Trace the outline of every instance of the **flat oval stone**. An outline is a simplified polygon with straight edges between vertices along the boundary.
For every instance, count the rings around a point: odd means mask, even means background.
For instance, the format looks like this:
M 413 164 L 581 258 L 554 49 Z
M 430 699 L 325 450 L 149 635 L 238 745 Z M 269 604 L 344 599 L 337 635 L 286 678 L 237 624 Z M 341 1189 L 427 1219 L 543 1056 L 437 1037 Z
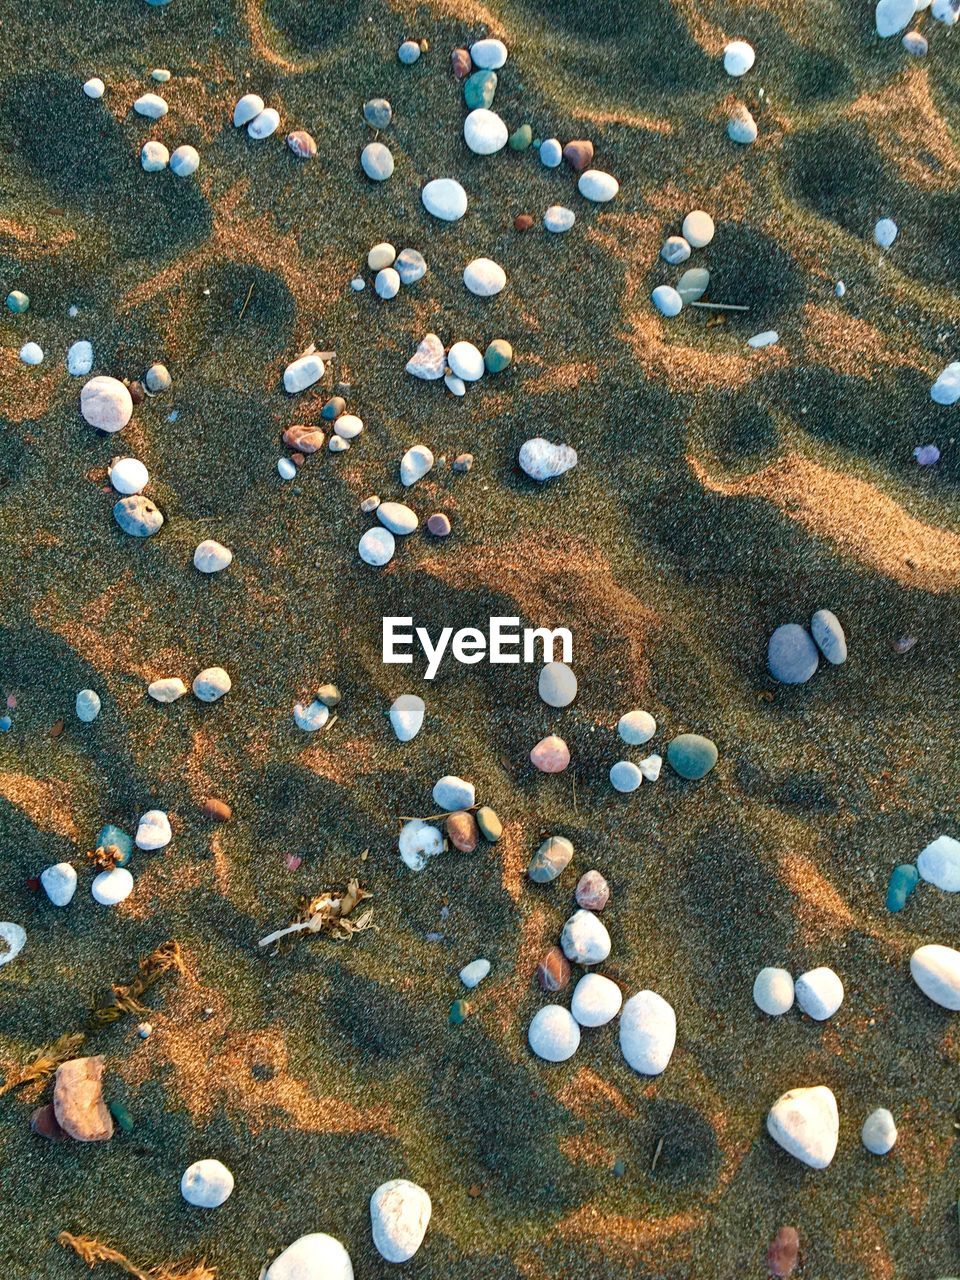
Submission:
M 630 793 L 636 790 L 641 784 L 643 779 L 642 774 L 637 765 L 630 761 L 622 760 L 615 763 L 608 772 L 611 785 L 615 790 L 621 793 Z
M 162 97 L 153 93 L 146 93 L 135 100 L 133 108 L 136 113 L 147 118 L 156 120 L 161 118 L 167 114 L 169 109 L 168 105 Z
M 393 114 L 390 102 L 384 98 L 373 98 L 364 103 L 363 110 L 363 118 L 369 126 L 377 130 L 384 130 L 391 124 Z
M 538 692 L 542 701 L 552 707 L 559 708 L 569 706 L 577 696 L 578 686 L 576 675 L 566 663 L 559 661 L 548 663 L 541 669 L 538 680 Z
M 668 761 L 673 769 L 682 777 L 689 780 L 697 780 L 705 776 L 712 770 L 718 760 L 718 751 L 712 740 L 697 734 L 680 734 L 670 742 L 667 751 Z
M 795 985 L 796 1002 L 802 1011 L 815 1020 L 822 1021 L 828 1020 L 841 1006 L 844 995 L 842 980 L 830 967 L 822 966 L 806 972 L 797 979 Z
M 196 569 L 205 574 L 211 574 L 223 571 L 232 563 L 233 555 L 232 551 L 213 539 L 207 539 L 199 543 L 194 553 L 193 562 Z
M 954 1011 L 960 1010 L 960 953 L 953 948 L 938 944 L 928 944 L 915 949 L 910 960 L 910 971 L 915 982 L 929 999 L 944 1008 Z
M 528 877 L 536 883 L 549 883 L 556 879 L 571 861 L 574 854 L 573 844 L 564 836 L 551 836 L 542 842 L 533 856 L 528 867 Z
M 562 234 L 573 228 L 576 219 L 573 211 L 558 205 L 549 206 L 544 215 L 544 227 L 550 232 L 556 234 Z
M 554 993 L 564 989 L 567 985 L 571 976 L 571 968 L 570 963 L 559 946 L 552 946 L 543 955 L 537 965 L 536 975 L 539 986 L 544 992 Z
M 661 285 L 656 287 L 651 294 L 651 299 L 657 310 L 667 318 L 673 318 L 680 313 L 684 304 L 678 291 L 670 286 Z
M 463 83 L 463 91 L 465 104 L 469 110 L 484 109 L 491 107 L 495 97 L 498 80 L 496 73 L 491 69 L 479 69 L 467 77 Z
M 917 886 L 920 877 L 916 866 L 909 864 L 900 864 L 892 871 L 888 885 L 886 900 L 886 906 L 889 911 L 896 913 L 903 910 L 909 897 Z
M 617 730 L 620 738 L 629 745 L 641 745 L 647 742 L 656 734 L 657 726 L 654 717 L 649 713 L 641 709 L 637 709 L 626 713 L 618 719 Z
M 541 1059 L 552 1062 L 562 1062 L 573 1056 L 580 1044 L 580 1028 L 570 1012 L 559 1005 L 547 1005 L 537 1011 L 532 1020 L 528 1032 L 528 1041 L 533 1052 Z
M 427 529 L 430 534 L 436 537 L 444 538 L 450 535 L 452 526 L 449 517 L 443 512 L 431 514 L 428 518 L 427 523 Z
M 470 963 L 460 970 L 459 977 L 461 982 L 469 989 L 474 989 L 488 976 L 491 970 L 491 964 L 487 959 L 481 958 Z
M 819 664 L 818 651 L 809 633 L 799 624 L 783 624 L 774 631 L 768 643 L 768 668 L 772 676 L 781 683 L 794 685 L 807 682 L 815 673 Z
M 361 153 L 360 162 L 364 172 L 370 179 L 378 182 L 388 179 L 394 171 L 394 162 L 391 151 L 383 144 L 378 142 L 371 142 L 364 147 Z
M 432 1204 L 428 1194 L 420 1185 L 400 1177 L 381 1184 L 370 1198 L 370 1214 L 373 1243 L 379 1254 L 389 1263 L 404 1263 L 414 1256 L 422 1244 L 432 1214 Z
M 246 125 L 263 111 L 265 107 L 264 101 L 260 96 L 253 93 L 249 93 L 242 96 L 236 104 L 233 113 L 233 123 L 235 127 L 242 127 Z
M 507 47 L 501 40 L 493 38 L 485 38 L 473 43 L 470 47 L 470 56 L 473 64 L 480 68 L 499 69 L 504 65 L 507 59 Z
M 578 191 L 587 199 L 596 203 L 604 203 L 613 199 L 619 191 L 619 182 L 611 175 L 599 170 L 591 169 L 582 173 L 578 180 Z
M 132 892 L 134 883 L 132 876 L 126 868 L 117 866 L 102 872 L 95 877 L 91 885 L 91 894 L 95 901 L 101 905 L 110 906 L 116 905 L 125 900 Z
M 547 139 L 541 143 L 539 150 L 539 156 L 542 164 L 546 167 L 552 169 L 556 168 L 562 163 L 562 150 L 561 145 L 557 139 Z
M 771 1137 L 788 1153 L 811 1168 L 822 1169 L 829 1166 L 836 1151 L 839 1132 L 839 1117 L 835 1098 L 831 1090 L 823 1085 L 809 1088 L 801 1088 L 788 1091 L 776 1101 L 767 1116 L 767 1130 Z
M 677 284 L 677 291 L 683 305 L 687 305 L 702 298 L 708 289 L 710 282 L 710 272 L 704 268 L 698 267 L 689 269 L 682 274 Z
M 384 527 L 375 527 L 366 531 L 361 538 L 358 545 L 358 552 L 361 558 L 365 563 L 374 567 L 381 567 L 389 562 L 393 557 L 396 546 L 393 534 Z
M 578 1024 L 582 1027 L 599 1027 L 607 1024 L 619 1013 L 622 1002 L 622 994 L 620 988 L 611 979 L 596 973 L 588 973 L 579 980 L 574 990 L 571 1002 L 571 1013 Z
M 578 882 L 575 891 L 575 899 L 579 907 L 594 912 L 603 910 L 609 901 L 610 893 L 609 886 L 604 877 L 596 870 L 592 869 L 585 873 Z
M 550 735 L 540 741 L 530 752 L 530 761 L 539 771 L 550 774 L 562 772 L 568 767 L 570 760 L 570 753 L 566 743 L 556 735 Z
M 204 1159 L 191 1164 L 182 1175 L 180 1187 L 182 1197 L 190 1205 L 207 1209 L 216 1208 L 222 1205 L 232 1193 L 234 1188 L 234 1177 L 228 1168 L 217 1159 Z
M 676 1043 L 676 1017 L 672 1006 L 657 993 L 650 990 L 644 990 L 633 996 L 622 1007 L 619 1028 L 619 1042 L 624 1057 L 633 1070 L 641 1074 L 652 1076 L 661 1074 L 669 1064 Z
M 450 815 L 445 822 L 445 831 L 448 838 L 455 848 L 464 853 L 470 853 L 474 852 L 479 841 L 479 834 L 476 821 L 472 813 L 465 811 L 458 811 Z
M 489 344 L 484 354 L 484 364 L 487 372 L 494 374 L 500 373 L 509 366 L 513 358 L 513 349 L 511 344 L 504 339 L 494 339 Z
M 355 414 L 342 414 L 335 421 L 334 430 L 335 434 L 344 440 L 352 440 L 358 437 L 364 430 L 364 422 Z
M 878 247 L 885 249 L 892 246 L 898 234 L 898 226 L 891 218 L 882 218 L 876 224 L 874 230 L 874 239 Z
M 391 267 L 386 267 L 377 272 L 374 284 L 375 290 L 379 297 L 386 300 L 394 298 L 399 292 L 401 285 L 401 280 L 398 272 Z
M 473 809 L 475 802 L 475 790 L 474 785 L 455 775 L 446 775 L 438 780 L 433 789 L 432 796 L 434 802 L 442 809 L 449 812 L 465 809 Z
M 460 183 L 452 179 L 435 179 L 425 185 L 422 190 L 421 197 L 424 206 L 430 214 L 444 221 L 455 221 L 463 217 L 467 209 L 467 195 Z
M 101 699 L 95 691 L 86 688 L 77 694 L 75 704 L 75 712 L 78 719 L 85 723 L 91 723 L 97 718 L 101 709 Z
M 826 609 L 820 609 L 811 618 L 811 630 L 813 638 L 821 652 L 832 665 L 842 665 L 847 659 L 847 645 L 845 633 L 835 614 Z
M 609 956 L 611 948 L 610 938 L 607 929 L 594 913 L 581 909 L 573 914 L 564 924 L 561 934 L 560 944 L 566 957 L 571 961 L 583 965 L 592 965 L 600 963 Z
M 877 1108 L 865 1120 L 861 1130 L 861 1140 L 865 1148 L 872 1154 L 880 1156 L 885 1155 L 891 1151 L 897 1140 L 898 1133 L 894 1118 L 887 1108 Z
M 280 115 L 273 107 L 267 107 L 250 121 L 247 125 L 247 135 L 254 140 L 263 140 L 273 135 L 280 126 Z
M 178 677 L 167 677 L 158 679 L 150 683 L 147 690 L 149 696 L 159 703 L 167 704 L 177 700 L 187 692 L 187 687 L 183 680 Z
M 317 143 L 311 134 L 304 130 L 295 130 L 286 136 L 286 146 L 297 159 L 306 160 L 315 158 L 317 154 Z
M 791 974 L 785 969 L 774 967 L 765 967 L 758 973 L 753 986 L 753 999 L 759 1009 L 770 1016 L 779 1016 L 789 1011 L 793 1006 L 795 995 L 795 986 Z
M 71 345 L 67 354 L 67 368 L 71 376 L 86 376 L 91 370 L 94 358 L 92 344 L 85 340 L 79 340 Z
M 470 262 L 464 270 L 463 281 L 468 290 L 477 297 L 491 297 L 502 291 L 506 284 L 506 274 L 501 266 L 489 258 L 478 258 Z
M 123 497 L 114 505 L 113 512 L 116 522 L 123 531 L 129 535 L 144 538 L 152 536 L 157 533 L 164 523 L 164 517 L 154 503 L 140 494 Z
M 474 344 L 464 341 L 460 341 L 453 344 L 447 356 L 447 361 L 450 367 L 457 376 L 468 382 L 478 381 L 483 375 L 485 370 L 485 358 Z
M 231 690 L 232 685 L 231 678 L 224 668 L 217 666 L 203 669 L 195 678 L 192 685 L 195 696 L 203 702 L 211 703 L 218 700 Z
M 488 806 L 481 806 L 476 813 L 476 819 L 481 833 L 488 842 L 495 843 L 501 838 L 503 829 L 501 821 L 493 809 Z

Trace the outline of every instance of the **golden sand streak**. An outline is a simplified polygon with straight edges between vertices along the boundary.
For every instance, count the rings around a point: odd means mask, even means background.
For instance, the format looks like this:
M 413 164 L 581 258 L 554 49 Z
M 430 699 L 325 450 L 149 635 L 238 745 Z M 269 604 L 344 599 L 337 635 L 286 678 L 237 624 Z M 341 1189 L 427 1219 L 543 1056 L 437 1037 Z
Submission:
M 960 161 L 947 122 L 935 104 L 930 87 L 930 68 L 915 62 L 907 65 L 902 74 L 882 87 L 877 93 L 862 95 L 843 112 L 849 119 L 862 121 L 885 159 L 898 169 L 903 180 L 926 190 L 951 190 L 960 174 Z
M 83 603 L 76 617 L 66 616 L 62 600 L 56 592 L 49 592 L 33 606 L 32 617 L 37 626 L 59 637 L 101 674 L 124 673 L 148 681 L 155 678 L 155 660 L 142 654 L 141 628 L 134 634 L 133 629 L 113 625 L 112 619 L 126 616 L 147 624 L 152 614 L 152 608 L 134 586 L 133 573 L 127 569 L 101 594 Z
M 299 762 L 303 767 L 318 776 L 341 786 L 350 784 L 351 780 L 371 774 L 376 768 L 371 743 L 365 739 L 356 738 L 336 741 L 335 745 L 327 746 L 320 743 L 307 748 L 299 754 Z
M 674 1265 L 689 1257 L 692 1247 L 691 1234 L 703 1223 L 703 1213 L 679 1213 L 667 1218 L 642 1220 L 623 1215 L 607 1214 L 591 1205 L 586 1205 L 560 1220 L 556 1229 L 562 1237 L 575 1241 L 602 1241 L 604 1252 L 615 1256 L 626 1262 L 636 1262 L 643 1266 L 654 1267 L 666 1260 L 665 1250 L 669 1249 L 670 1262 Z
M 13 772 L 2 772 L 0 776 L 0 797 L 21 811 L 37 829 L 74 841 L 78 840 L 78 830 L 71 812 L 71 798 L 68 786 L 64 782 L 44 780 Z
M 486 27 L 486 36 L 502 38 L 509 43 L 508 33 L 503 23 L 488 7 L 476 0 L 426 0 L 426 7 L 439 19 L 450 19 L 467 27 Z M 390 7 L 413 22 L 417 20 L 422 6 L 419 0 L 388 0 Z
M 513 1060 L 517 1060 L 526 1053 L 525 1037 L 518 1035 L 515 1029 L 519 1010 L 531 985 L 537 962 L 549 943 L 546 913 L 542 906 L 537 905 L 522 919 L 514 963 L 508 975 L 498 982 L 487 981 L 484 1007 L 492 1016 L 485 1022 L 493 1029 L 504 1052 Z
M 751 475 L 727 480 L 712 476 L 698 459 L 687 455 L 688 465 L 706 490 L 726 496 L 763 498 L 815 536 L 822 538 L 870 568 L 906 586 L 938 594 L 955 590 L 960 584 L 960 534 L 928 525 L 908 514 L 902 506 L 871 483 L 816 463 L 793 451 L 776 462 Z
M 915 368 L 926 374 L 930 372 L 929 362 L 920 351 L 909 352 L 889 346 L 882 333 L 867 322 L 839 308 L 808 303 L 803 308 L 802 336 L 804 347 L 804 358 L 812 364 L 821 366 L 843 376 L 869 378 L 878 366 Z
M 524 381 L 523 392 L 531 394 L 552 394 L 559 390 L 571 389 L 583 382 L 595 382 L 599 375 L 599 368 L 595 362 L 584 362 L 582 363 L 570 363 L 548 369 L 531 379 Z
M 609 124 L 621 125 L 665 135 L 672 133 L 673 127 L 669 120 L 660 119 L 625 109 L 604 110 L 588 108 L 576 111 L 573 115 L 575 119 L 594 125 L 601 126 Z
M 627 1101 L 619 1090 L 590 1069 L 585 1067 L 579 1069 L 573 1079 L 558 1092 L 558 1100 L 576 1115 L 584 1118 L 596 1109 L 606 1109 L 611 1106 L 621 1114 L 629 1118 L 635 1117 L 636 1109 Z
M 581 1135 L 560 1139 L 558 1143 L 559 1151 L 574 1164 L 586 1164 L 601 1168 L 611 1168 L 615 1162 L 616 1154 L 591 1135 Z

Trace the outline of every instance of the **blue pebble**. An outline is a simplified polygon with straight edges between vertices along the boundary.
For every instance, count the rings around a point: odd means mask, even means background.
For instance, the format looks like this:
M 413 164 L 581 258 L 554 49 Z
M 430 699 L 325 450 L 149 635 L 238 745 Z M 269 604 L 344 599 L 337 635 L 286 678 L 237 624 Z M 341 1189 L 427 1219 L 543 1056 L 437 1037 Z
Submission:
M 783 684 L 801 684 L 807 682 L 817 670 L 819 662 L 817 649 L 808 632 L 799 624 L 784 624 L 777 628 L 770 638 L 768 646 L 768 669 L 775 679 Z
M 905 907 L 907 900 L 915 888 L 919 880 L 919 871 L 913 864 L 899 864 L 891 874 L 886 895 L 886 908 L 895 914 Z
M 0 732 L 7 733 L 12 729 L 12 719 L 9 715 L 0 716 Z
M 826 609 L 821 609 L 814 614 L 811 621 L 811 629 L 815 642 L 826 659 L 833 665 L 843 664 L 847 657 L 847 645 L 844 631 L 835 614 Z
M 416 62 L 422 53 L 419 44 L 411 40 L 407 40 L 402 43 L 398 50 L 398 57 L 401 62 L 406 65 L 410 65 Z
M 116 846 L 120 851 L 121 857 L 117 865 L 126 866 L 132 857 L 134 846 L 133 839 L 125 832 L 114 824 L 107 823 L 100 830 L 96 839 L 96 848 L 105 848 L 109 846 Z

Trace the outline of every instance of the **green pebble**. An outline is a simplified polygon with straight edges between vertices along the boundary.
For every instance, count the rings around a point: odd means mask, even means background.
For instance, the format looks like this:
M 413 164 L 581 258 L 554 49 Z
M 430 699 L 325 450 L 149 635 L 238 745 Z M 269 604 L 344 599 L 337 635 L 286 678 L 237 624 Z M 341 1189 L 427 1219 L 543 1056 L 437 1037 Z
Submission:
M 536 883 L 550 883 L 559 876 L 573 858 L 575 848 L 567 838 L 552 836 L 543 841 L 532 858 L 528 867 L 528 877 Z
M 464 99 L 467 107 L 472 110 L 482 108 L 489 108 L 494 101 L 498 80 L 496 73 L 491 70 L 482 70 L 473 73 L 464 82 Z
M 483 806 L 474 814 L 477 824 L 484 838 L 491 843 L 496 843 L 501 837 L 503 828 L 500 820 L 494 810 L 488 806 Z
M 527 149 L 531 146 L 532 140 L 532 127 L 528 124 L 524 124 L 517 129 L 514 133 L 509 136 L 508 143 L 509 147 L 516 151 L 522 151 Z
M 712 770 L 718 760 L 718 750 L 712 740 L 697 734 L 681 734 L 673 739 L 668 745 L 667 758 L 673 769 L 682 777 L 689 780 L 696 780 L 702 778 Z
M 886 906 L 889 911 L 896 913 L 902 910 L 919 881 L 919 872 L 914 864 L 901 864 L 894 868 L 889 880 L 886 901 Z
M 7 307 L 13 314 L 23 314 L 28 310 L 30 303 L 29 297 L 24 293 L 18 290 L 13 290 L 7 295 L 6 302 Z
M 682 274 L 677 284 L 676 288 L 684 305 L 700 300 L 706 292 L 710 283 L 710 272 L 704 268 L 697 267 L 689 269 Z
M 123 1132 L 128 1133 L 132 1132 L 134 1128 L 134 1119 L 128 1108 L 122 1102 L 114 1101 L 109 1104 L 109 1110 L 114 1119 Z
M 458 999 L 452 1003 L 449 1015 L 449 1025 L 458 1025 L 465 1021 L 470 1015 L 470 1007 L 467 1001 L 463 999 Z
M 484 357 L 485 367 L 489 373 L 498 373 L 506 369 L 512 361 L 513 351 L 511 344 L 507 341 L 502 339 L 495 339 L 489 344 Z

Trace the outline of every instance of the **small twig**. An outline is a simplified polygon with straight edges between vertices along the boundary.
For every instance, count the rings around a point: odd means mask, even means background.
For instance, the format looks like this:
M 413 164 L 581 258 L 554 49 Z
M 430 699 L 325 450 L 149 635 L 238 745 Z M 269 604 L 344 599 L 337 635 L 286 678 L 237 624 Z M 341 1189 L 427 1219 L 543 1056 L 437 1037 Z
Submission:
M 693 307 L 704 309 L 727 311 L 748 312 L 750 308 L 744 305 L 707 302 L 701 302 L 697 301 L 690 304 Z
M 434 814 L 421 818 L 416 816 L 402 815 L 398 816 L 397 821 L 402 823 L 412 821 L 422 821 L 426 822 L 449 818 L 452 811 L 445 811 L 440 813 Z M 480 806 L 475 804 L 457 812 L 475 812 Z
M 254 289 L 254 282 L 251 282 L 249 287 L 239 315 L 237 323 L 239 324 L 242 320 L 248 305 Z
M 664 1140 L 662 1136 L 658 1140 L 651 1167 L 651 1174 L 655 1171 L 656 1167 L 664 1145 Z
M 575 815 L 578 811 L 577 805 L 576 782 L 576 775 L 575 770 L 571 771 L 573 795 L 573 807 Z

